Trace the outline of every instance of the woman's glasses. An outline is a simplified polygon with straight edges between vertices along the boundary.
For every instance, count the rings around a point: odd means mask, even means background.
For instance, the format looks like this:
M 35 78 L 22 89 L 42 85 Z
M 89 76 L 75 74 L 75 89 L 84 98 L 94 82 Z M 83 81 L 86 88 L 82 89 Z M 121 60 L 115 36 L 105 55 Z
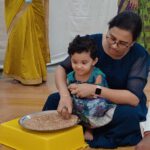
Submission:
M 132 44 L 130 44 L 124 41 L 116 41 L 118 40 L 114 37 L 110 35 L 107 35 L 106 38 L 109 44 L 112 45 L 116 44 L 118 48 L 122 49 L 127 48 Z

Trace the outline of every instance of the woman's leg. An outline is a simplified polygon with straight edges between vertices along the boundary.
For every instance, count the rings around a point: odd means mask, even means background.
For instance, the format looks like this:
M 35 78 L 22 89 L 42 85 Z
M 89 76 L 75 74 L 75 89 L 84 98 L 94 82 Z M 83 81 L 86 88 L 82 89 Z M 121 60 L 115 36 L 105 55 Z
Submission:
M 97 147 L 110 148 L 115 148 L 119 146 L 135 145 L 142 139 L 139 125 L 140 119 L 140 115 L 137 113 L 140 112 L 140 111 L 138 107 L 134 107 L 127 105 L 118 105 L 116 109 L 114 115 L 113 120 L 107 125 L 100 128 L 95 129 L 93 132 L 94 140 L 92 141 L 88 141 L 89 145 L 92 147 L 99 148 Z
M 50 95 L 47 99 L 42 110 L 44 111 L 47 110 L 56 110 L 60 99 L 60 97 L 59 93 L 54 93 Z

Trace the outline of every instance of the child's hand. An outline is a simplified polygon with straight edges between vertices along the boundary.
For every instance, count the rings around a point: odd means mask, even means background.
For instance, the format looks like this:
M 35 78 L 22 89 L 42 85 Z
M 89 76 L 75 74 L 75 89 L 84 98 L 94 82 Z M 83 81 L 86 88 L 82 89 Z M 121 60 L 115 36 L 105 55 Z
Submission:
M 65 106 L 64 106 L 61 111 L 61 116 L 65 119 L 70 119 L 71 115 L 68 111 L 68 108 Z
M 90 84 L 84 83 L 80 84 L 70 84 L 68 87 L 71 93 L 71 94 L 75 94 L 76 96 L 81 98 L 86 97 L 90 97 L 95 95 L 95 90 L 97 85 Z
M 63 115 L 61 116 L 65 119 L 69 119 L 71 115 L 72 111 L 72 100 L 70 96 L 71 95 L 65 96 L 62 95 L 60 99 L 60 100 L 57 110 L 60 115 Z

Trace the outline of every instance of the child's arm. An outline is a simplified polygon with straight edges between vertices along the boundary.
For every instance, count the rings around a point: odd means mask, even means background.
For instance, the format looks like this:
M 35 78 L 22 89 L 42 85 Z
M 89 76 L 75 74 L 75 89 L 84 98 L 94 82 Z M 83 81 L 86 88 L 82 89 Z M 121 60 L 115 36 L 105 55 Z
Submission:
M 95 81 L 95 84 L 101 84 L 102 80 L 102 76 L 100 75 L 98 75 Z

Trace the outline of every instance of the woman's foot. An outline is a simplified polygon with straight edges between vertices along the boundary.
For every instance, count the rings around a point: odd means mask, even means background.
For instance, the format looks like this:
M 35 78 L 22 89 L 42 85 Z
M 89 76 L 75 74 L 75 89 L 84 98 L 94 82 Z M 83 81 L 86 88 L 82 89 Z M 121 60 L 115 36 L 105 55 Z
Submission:
M 89 141 L 93 140 L 93 137 L 92 130 L 88 130 L 90 129 L 86 130 L 84 134 L 85 140 L 91 140 Z

